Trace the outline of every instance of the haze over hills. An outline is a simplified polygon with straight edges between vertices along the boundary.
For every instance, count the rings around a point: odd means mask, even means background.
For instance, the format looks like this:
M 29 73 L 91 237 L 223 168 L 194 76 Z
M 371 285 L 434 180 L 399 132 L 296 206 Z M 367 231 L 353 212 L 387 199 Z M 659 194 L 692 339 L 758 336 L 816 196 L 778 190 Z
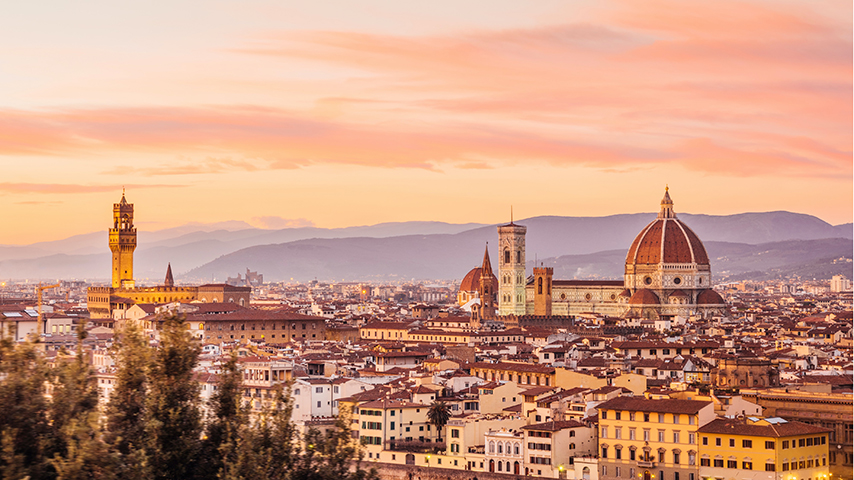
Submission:
M 497 243 L 496 225 L 405 222 L 333 229 L 309 227 L 274 230 L 247 228 L 243 221 L 207 225 L 189 225 L 153 232 L 140 232 L 135 258 L 135 276 L 140 283 L 156 284 L 162 280 L 167 262 L 171 262 L 177 277 L 185 282 L 220 281 L 248 268 L 262 272 L 267 280 L 361 280 L 458 279 L 481 261 L 485 242 Z M 678 214 L 704 241 L 709 249 L 714 273 L 735 272 L 742 267 L 755 272 L 792 265 L 845 254 L 851 257 L 852 224 L 833 226 L 813 216 L 780 211 L 722 216 Z M 515 222 L 528 227 L 527 244 L 528 261 L 554 262 L 557 278 L 620 278 L 626 250 L 634 237 L 657 214 L 647 213 L 589 217 L 537 216 Z M 110 258 L 105 231 L 23 246 L 0 246 L 0 279 L 81 278 L 106 281 Z M 741 246 L 721 249 L 722 254 L 716 256 L 714 242 L 724 242 Z M 749 260 L 765 250 L 777 252 L 759 261 Z M 763 247 L 766 243 L 791 241 L 799 245 Z M 830 238 L 846 239 L 840 242 L 812 242 Z

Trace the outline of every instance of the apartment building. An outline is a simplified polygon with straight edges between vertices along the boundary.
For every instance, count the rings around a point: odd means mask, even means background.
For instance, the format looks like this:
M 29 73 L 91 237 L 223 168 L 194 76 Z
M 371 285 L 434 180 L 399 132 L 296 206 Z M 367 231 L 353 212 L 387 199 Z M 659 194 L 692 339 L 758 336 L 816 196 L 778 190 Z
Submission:
M 604 479 L 681 480 L 699 480 L 698 460 L 698 429 L 715 419 L 714 406 L 712 401 L 668 399 L 650 399 L 641 397 L 621 396 L 598 405 L 599 421 L 599 478 Z
M 572 468 L 574 457 L 593 454 L 596 450 L 596 434 L 595 427 L 575 421 L 554 421 L 530 425 L 522 427 L 524 434 L 524 475 L 529 476 L 556 478 L 563 476 L 568 469 Z
M 740 416 L 736 418 L 718 418 L 698 429 L 700 441 L 699 450 L 700 461 L 699 472 L 701 478 L 737 478 L 743 480 L 778 480 L 829 479 L 828 450 L 829 445 L 828 438 L 829 429 L 794 421 L 790 422 L 778 417 L 766 418 Z
M 338 377 L 340 378 L 298 378 L 292 383 L 291 394 L 294 401 L 293 406 L 292 419 L 305 421 L 321 417 L 331 417 L 339 415 L 339 400 L 370 389 L 374 388 L 374 385 L 350 378 Z

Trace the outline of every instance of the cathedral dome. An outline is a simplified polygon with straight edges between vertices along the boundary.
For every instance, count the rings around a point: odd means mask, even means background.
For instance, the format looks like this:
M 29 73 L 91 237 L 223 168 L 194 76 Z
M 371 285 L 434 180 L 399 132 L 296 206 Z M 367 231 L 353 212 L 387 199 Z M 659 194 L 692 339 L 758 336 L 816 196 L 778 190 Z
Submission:
M 629 305 L 656 305 L 660 304 L 660 299 L 655 293 L 648 289 L 640 289 L 632 295 L 629 301 Z
M 661 204 L 661 210 L 658 217 L 644 228 L 636 237 L 631 245 L 626 258 L 626 265 L 685 264 L 709 265 L 709 259 L 705 249 L 698 236 L 675 216 L 673 209 L 673 203 L 667 190 Z
M 478 291 L 480 288 L 480 281 L 482 269 L 481 267 L 477 267 L 469 271 L 463 279 L 458 290 L 467 292 Z M 493 286 L 492 290 L 493 292 L 498 290 L 498 282 L 497 278 L 493 273 Z
M 722 305 L 726 303 L 722 297 L 715 291 L 710 289 L 703 290 L 698 296 L 697 301 L 697 305 Z

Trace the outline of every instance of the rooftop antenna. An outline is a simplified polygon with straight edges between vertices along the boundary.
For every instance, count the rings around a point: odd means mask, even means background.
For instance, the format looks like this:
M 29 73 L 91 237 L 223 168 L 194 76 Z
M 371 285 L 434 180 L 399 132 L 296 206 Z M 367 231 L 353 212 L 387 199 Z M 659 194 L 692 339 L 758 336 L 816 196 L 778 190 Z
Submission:
M 513 207 L 511 204 L 511 220 L 510 224 L 513 225 Z

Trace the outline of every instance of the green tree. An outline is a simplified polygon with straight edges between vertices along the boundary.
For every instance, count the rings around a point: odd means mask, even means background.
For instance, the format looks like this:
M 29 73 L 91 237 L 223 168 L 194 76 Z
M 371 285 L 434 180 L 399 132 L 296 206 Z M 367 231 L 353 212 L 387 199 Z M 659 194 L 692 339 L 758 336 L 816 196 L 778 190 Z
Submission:
M 107 407 L 107 432 L 104 439 L 116 448 L 123 456 L 134 456 L 137 463 L 144 452 L 146 399 L 147 385 L 147 375 L 152 352 L 144 335 L 134 323 L 128 321 L 123 329 L 117 333 L 113 349 L 113 354 L 116 364 L 116 382 Z
M 360 445 L 351 437 L 351 418 L 346 413 L 339 415 L 334 427 L 324 432 L 311 427 L 303 436 L 291 420 L 293 404 L 289 389 L 278 387 L 275 402 L 260 415 L 255 422 L 242 428 L 241 433 L 234 441 L 236 454 L 233 461 L 226 462 L 218 477 L 225 480 L 377 480 L 375 470 L 365 471 L 360 465 L 362 454 Z
M 0 420 L 0 434 L 2 438 L 2 455 L 0 455 L 0 471 L 3 479 L 15 479 L 28 476 L 34 479 L 47 477 L 51 472 L 49 460 L 53 455 L 55 443 L 55 432 L 48 417 L 48 403 L 45 396 L 49 375 L 48 369 L 39 353 L 37 345 L 29 341 L 17 345 L 8 337 L 2 337 L 0 341 Z
M 99 414 L 94 411 L 87 414 L 73 419 L 65 426 L 66 449 L 63 455 L 57 454 L 51 462 L 56 471 L 58 480 L 87 480 L 91 479 L 108 480 L 119 478 L 119 453 L 103 441 L 102 434 L 99 424 Z
M 439 401 L 434 401 L 431 405 L 427 412 L 428 422 L 436 427 L 440 440 L 442 431 L 442 430 L 447 424 L 451 416 L 451 411 L 450 406 L 443 402 Z
M 80 327 L 78 331 L 78 339 L 76 353 L 73 360 L 57 358 L 57 364 L 52 373 L 52 391 L 49 414 L 52 425 L 56 432 L 57 448 L 59 454 L 64 454 L 69 440 L 66 434 L 77 432 L 78 428 L 65 429 L 67 425 L 76 420 L 80 427 L 89 426 L 88 416 L 97 410 L 99 394 L 91 366 L 87 362 L 83 346 L 83 341 L 86 337 L 86 331 Z
M 229 358 L 223 365 L 217 382 L 215 391 L 208 403 L 208 413 L 205 438 L 202 447 L 202 456 L 203 462 L 198 465 L 198 476 L 205 478 L 212 478 L 224 470 L 226 464 L 233 464 L 238 461 L 237 438 L 248 424 L 249 418 L 247 410 L 242 404 L 242 374 L 239 367 L 237 352 L 233 351 Z
M 192 336 L 183 317 L 174 315 L 165 318 L 160 335 L 160 344 L 154 354 L 148 370 L 148 388 L 145 406 L 146 410 L 145 419 L 146 452 L 150 460 L 151 477 L 159 479 L 185 479 L 193 476 L 201 445 L 202 423 L 198 383 L 194 378 L 194 372 L 201 349 L 198 340 Z

